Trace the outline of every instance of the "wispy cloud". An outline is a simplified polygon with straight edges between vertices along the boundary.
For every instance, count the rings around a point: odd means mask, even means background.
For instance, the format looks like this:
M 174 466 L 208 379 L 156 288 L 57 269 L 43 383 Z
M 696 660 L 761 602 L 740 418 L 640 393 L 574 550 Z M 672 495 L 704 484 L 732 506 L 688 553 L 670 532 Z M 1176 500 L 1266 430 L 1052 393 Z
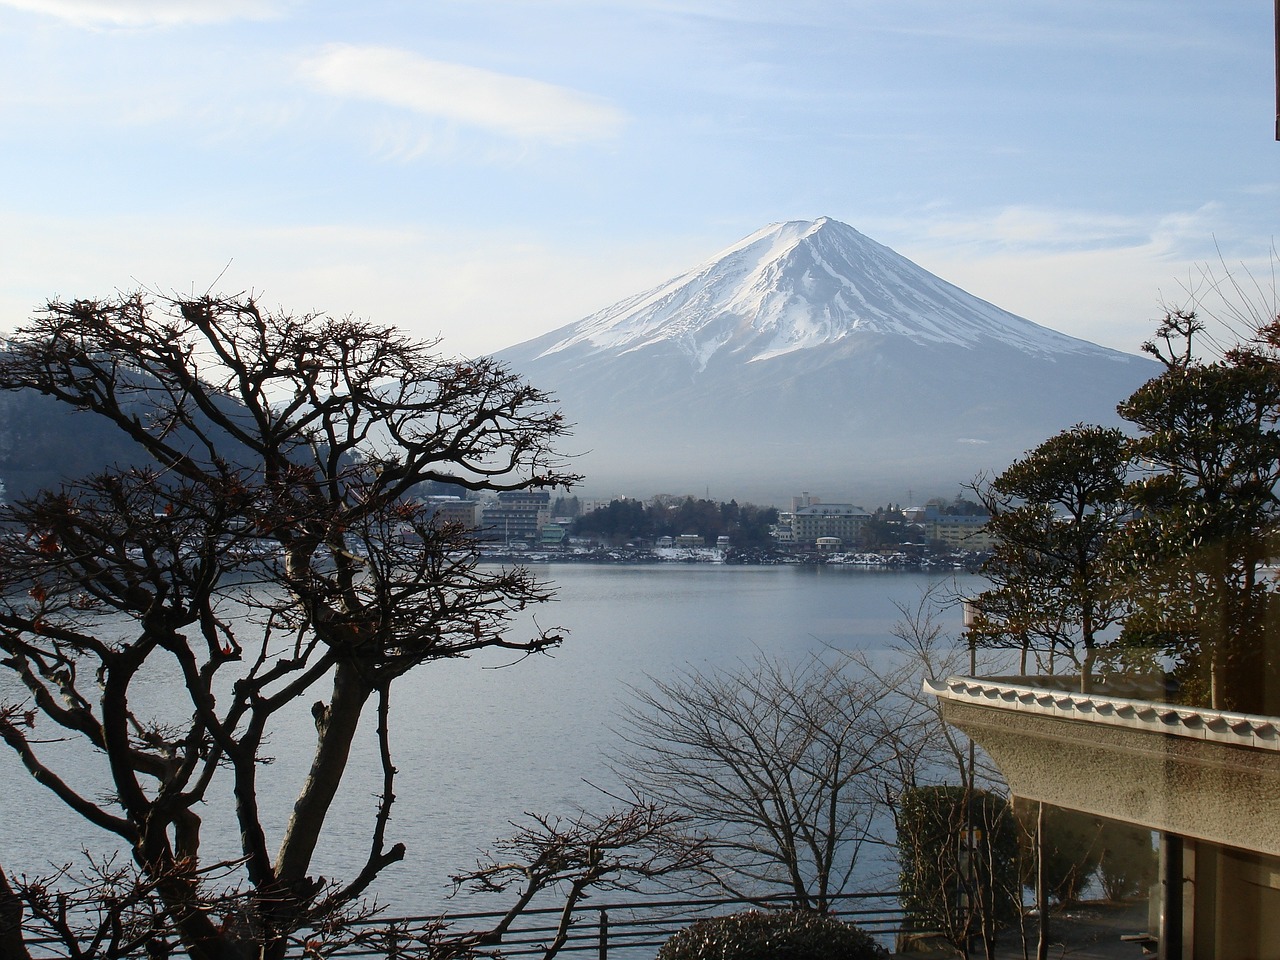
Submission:
M 940 209 L 924 210 L 894 222 L 893 230 L 916 235 L 926 244 L 1034 254 L 1143 248 L 1155 253 L 1176 254 L 1189 243 L 1202 243 L 1212 232 L 1212 226 L 1221 213 L 1213 203 L 1194 210 L 1168 212 L 1151 216 L 1027 206 L 1010 206 L 962 214 Z
M 458 64 L 430 60 L 404 50 L 390 47 L 335 44 L 303 62 L 300 75 L 313 86 L 333 95 L 375 101 L 407 110 L 422 116 L 478 128 L 516 139 L 564 144 L 612 138 L 626 121 L 622 111 L 606 101 L 557 85 Z
M 77 26 L 91 27 L 100 26 L 131 27 L 167 26 L 221 22 L 243 19 L 267 19 L 279 16 L 292 4 L 287 0 L 0 0 L 0 5 L 54 17 Z

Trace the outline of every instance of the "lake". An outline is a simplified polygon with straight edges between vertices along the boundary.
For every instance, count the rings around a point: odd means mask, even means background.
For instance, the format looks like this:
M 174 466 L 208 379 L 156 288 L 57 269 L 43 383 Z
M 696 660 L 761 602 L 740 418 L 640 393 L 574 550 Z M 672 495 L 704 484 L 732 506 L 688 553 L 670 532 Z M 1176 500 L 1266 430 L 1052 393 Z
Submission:
M 608 783 L 608 759 L 617 742 L 610 727 L 630 688 L 690 667 L 705 671 L 750 661 L 758 653 L 795 659 L 823 649 L 875 651 L 884 647 L 900 614 L 895 602 L 913 607 L 930 586 L 944 580 L 951 595 L 977 592 L 979 577 L 827 566 L 739 566 L 675 563 L 663 565 L 538 565 L 533 571 L 556 585 L 559 599 L 527 614 L 512 627 L 516 636 L 527 635 L 535 618 L 544 627 L 563 626 L 570 636 L 554 654 L 517 661 L 511 652 L 491 651 L 471 659 L 430 663 L 393 687 L 393 743 L 399 774 L 389 842 L 403 841 L 409 847 L 406 861 L 388 868 L 374 892 L 395 910 L 414 913 L 440 907 L 449 890 L 448 875 L 471 866 L 479 849 L 512 831 L 508 823 L 526 811 L 551 813 L 602 804 L 591 783 Z M 82 845 L 97 849 L 104 841 L 29 779 L 11 753 L 0 753 L 0 862 L 16 873 L 67 860 Z M 354 758 L 320 851 L 316 872 L 343 877 L 364 853 L 380 783 L 370 724 L 365 749 Z M 309 697 L 279 728 L 269 748 L 276 760 L 264 782 L 276 837 L 287 816 L 294 788 L 307 769 L 313 732 Z M 214 838 L 222 818 L 216 809 L 205 810 L 207 852 L 233 853 L 233 831 Z M 956 635 L 961 627 L 958 607 L 942 614 Z M 0 679 L 0 694 L 12 697 L 17 689 L 7 675 Z

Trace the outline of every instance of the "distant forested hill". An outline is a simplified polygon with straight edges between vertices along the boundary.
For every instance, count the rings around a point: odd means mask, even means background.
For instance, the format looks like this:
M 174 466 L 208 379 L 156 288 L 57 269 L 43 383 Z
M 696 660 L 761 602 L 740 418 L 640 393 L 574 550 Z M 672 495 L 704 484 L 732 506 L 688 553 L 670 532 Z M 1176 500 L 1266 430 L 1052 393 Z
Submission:
M 65 405 L 32 391 L 0 391 L 0 479 L 4 482 L 6 498 L 12 498 L 58 487 L 62 482 L 90 474 L 109 466 L 130 464 L 139 459 L 138 450 L 119 429 L 104 418 L 89 412 L 71 410 Z

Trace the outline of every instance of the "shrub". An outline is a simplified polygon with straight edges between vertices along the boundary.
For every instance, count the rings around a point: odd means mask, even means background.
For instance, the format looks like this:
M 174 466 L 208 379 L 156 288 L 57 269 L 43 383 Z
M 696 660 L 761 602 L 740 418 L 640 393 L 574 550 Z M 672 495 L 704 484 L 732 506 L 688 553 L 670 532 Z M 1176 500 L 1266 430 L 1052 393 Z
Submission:
M 1104 851 L 1102 836 L 1103 822 L 1101 818 L 1087 813 L 1045 804 L 1044 817 L 1044 852 L 1048 895 L 1060 905 L 1069 905 L 1079 901 L 1096 874 Z M 1028 888 L 1034 889 L 1037 867 L 1035 849 L 1038 802 L 1019 799 L 1014 804 L 1015 814 L 1021 823 L 1023 882 Z
M 967 795 L 964 787 L 947 785 L 915 788 L 903 793 L 897 813 L 897 836 L 900 867 L 901 902 L 913 929 L 936 932 L 957 947 L 976 936 L 993 943 L 998 929 L 1018 918 L 1020 889 L 1017 871 L 1017 830 L 1006 799 L 978 789 Z M 972 851 L 968 841 L 972 830 Z
M 1149 830 L 1132 825 L 1110 821 L 1103 821 L 1101 839 L 1103 849 L 1098 871 L 1098 877 L 1105 896 L 1113 902 L 1145 895 L 1155 876 L 1156 860 Z
M 748 911 L 725 916 L 703 919 L 673 935 L 659 950 L 656 960 L 880 960 L 888 955 L 866 932 L 828 915 L 803 911 L 769 912 Z

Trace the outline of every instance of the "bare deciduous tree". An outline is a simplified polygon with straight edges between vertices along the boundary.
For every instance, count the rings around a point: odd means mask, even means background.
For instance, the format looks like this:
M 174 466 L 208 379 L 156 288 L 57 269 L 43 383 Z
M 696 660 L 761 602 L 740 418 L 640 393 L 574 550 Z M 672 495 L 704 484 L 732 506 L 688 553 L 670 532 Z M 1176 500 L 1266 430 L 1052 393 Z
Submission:
M 915 603 L 897 602 L 899 617 L 891 629 L 893 640 L 875 659 L 858 650 L 849 654 L 854 669 L 876 680 L 884 692 L 884 709 L 897 718 L 891 762 L 876 773 L 883 803 L 892 814 L 899 860 L 899 877 L 911 916 L 927 918 L 925 926 L 967 952 L 972 941 L 981 939 L 992 950 L 997 926 L 1018 918 L 1016 910 L 994 909 L 994 903 L 1019 903 L 1022 894 L 1016 871 L 997 869 L 994 849 L 976 840 L 991 835 L 1005 803 L 1003 777 L 987 756 L 943 717 L 939 698 L 923 690 L 924 680 L 941 680 L 956 674 L 988 675 L 1010 666 L 1007 652 L 984 648 L 967 649 L 946 627 L 945 611 L 951 609 L 957 621 L 961 599 L 954 587 L 942 581 L 921 592 Z M 938 822 L 948 824 L 937 835 Z
M 884 799 L 891 809 L 906 789 L 952 782 L 983 790 L 1003 788 L 1003 778 L 985 754 L 971 750 L 972 741 L 943 719 L 939 698 L 923 691 L 924 680 L 945 680 L 948 676 L 975 673 L 985 676 L 1008 665 L 997 650 L 976 649 L 971 653 L 954 633 L 947 631 L 943 610 L 958 610 L 961 600 L 954 587 L 942 581 L 922 591 L 915 603 L 895 602 L 899 617 L 890 629 L 892 640 L 875 659 L 858 650 L 847 653 L 854 669 L 875 681 L 884 692 L 884 708 L 894 719 L 894 747 L 890 761 L 878 773 Z
M 503 633 L 509 614 L 551 595 L 526 570 L 480 568 L 471 532 L 439 521 L 411 494 L 422 481 L 444 481 L 469 490 L 525 489 L 570 483 L 552 448 L 565 426 L 546 396 L 490 360 L 441 360 L 435 346 L 368 323 L 265 311 L 250 297 L 181 299 L 130 295 L 106 301 L 55 302 L 11 338 L 0 364 L 0 388 L 37 391 L 109 422 L 137 445 L 138 460 L 7 505 L 0 520 L 0 663 L 25 686 L 27 700 L 0 711 L 0 737 L 29 773 L 63 803 L 129 850 L 158 932 L 199 960 L 281 956 L 293 931 L 338 914 L 406 851 L 386 837 L 396 780 L 387 722 L 393 681 L 419 665 L 492 646 L 533 654 L 561 641 L 554 631 L 514 640 Z M 382 781 L 364 865 L 344 882 L 323 881 L 310 873 L 313 856 L 366 709 L 374 709 Z M 313 758 L 281 837 L 269 838 L 259 794 L 264 745 L 281 710 L 314 696 Z M 239 833 L 236 886 L 215 885 L 203 852 L 202 809 L 211 803 L 230 807 Z M 32 731 L 37 720 L 88 746 L 74 770 L 61 769 Z M 138 688 L 158 680 L 184 692 L 183 707 L 160 717 L 149 713 Z M 0 924 L 22 914 L 20 890 L 0 881 Z
M 816 656 L 795 667 L 763 656 L 731 673 L 688 672 L 672 680 L 654 680 L 652 690 L 637 690 L 620 732 L 627 746 L 615 769 L 633 792 L 686 814 L 711 859 L 708 871 L 714 881 L 736 896 L 750 896 L 785 888 L 800 908 L 826 910 L 851 880 L 860 848 L 871 834 L 877 786 L 874 774 L 893 760 L 893 719 L 882 714 L 879 685 Z
M 685 830 L 686 816 L 653 804 L 636 803 L 599 815 L 582 812 L 570 818 L 527 815 L 515 834 L 496 843 L 493 849 L 479 859 L 474 870 L 454 877 L 456 888 L 499 893 L 518 887 L 518 896 L 498 923 L 485 932 L 451 935 L 450 943 L 472 950 L 500 944 L 516 918 L 543 891 L 560 887 L 564 896 L 556 931 L 544 948 L 544 960 L 550 960 L 566 943 L 574 912 L 589 889 L 636 891 L 647 881 L 696 871 L 705 866 L 706 858 L 700 844 L 690 843 Z

